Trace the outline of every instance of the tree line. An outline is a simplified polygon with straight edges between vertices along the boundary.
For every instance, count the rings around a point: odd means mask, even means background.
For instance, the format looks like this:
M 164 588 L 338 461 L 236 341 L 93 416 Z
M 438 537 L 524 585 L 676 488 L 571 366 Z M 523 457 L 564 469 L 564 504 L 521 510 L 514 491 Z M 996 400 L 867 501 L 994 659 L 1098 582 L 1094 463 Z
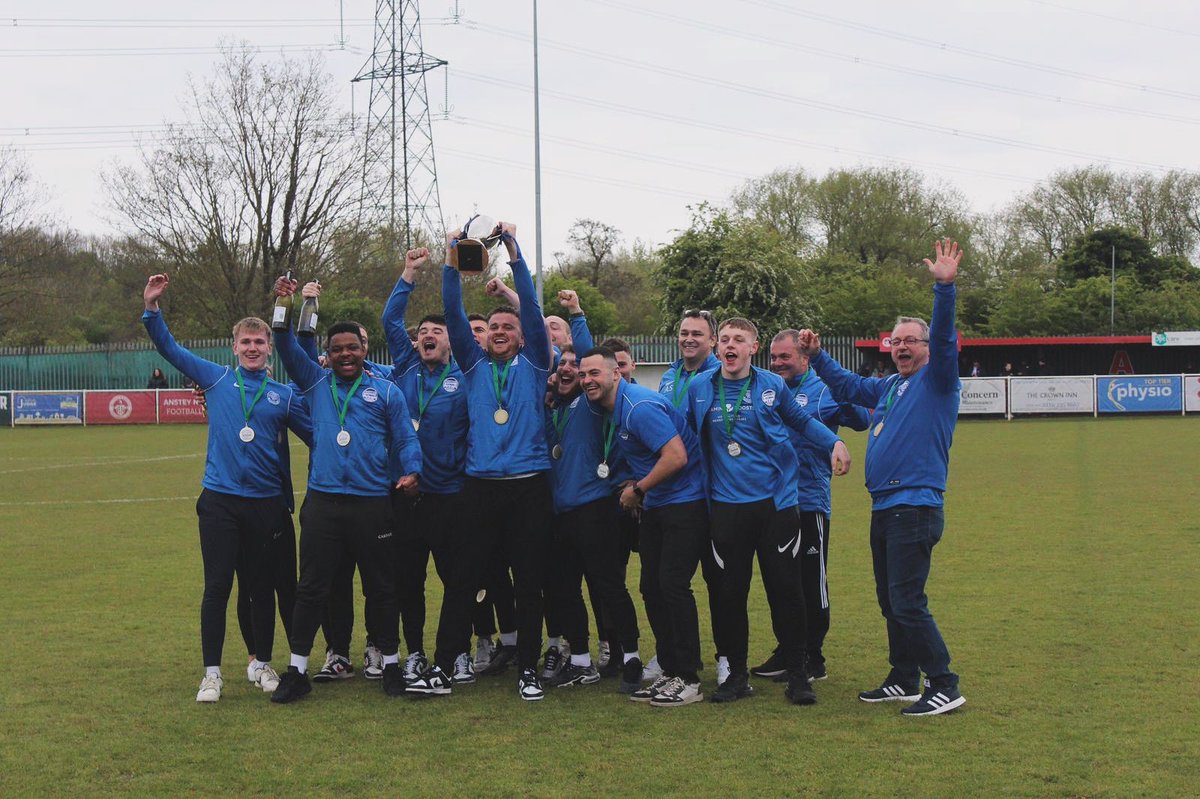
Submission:
M 1057 171 L 997 211 L 977 213 L 954 185 L 905 166 L 864 166 L 813 174 L 796 166 L 747 181 L 725 203 L 696 205 L 689 226 L 660 247 L 644 243 L 597 219 L 578 218 L 546 272 L 547 298 L 568 287 L 577 290 L 598 335 L 667 333 L 683 308 L 707 308 L 721 317 L 743 314 L 769 328 L 809 326 L 833 335 L 872 335 L 889 328 L 897 315 L 930 313 L 929 277 L 921 264 L 936 236 L 955 237 L 966 249 L 959 289 L 959 325 L 971 336 L 1132 333 L 1200 327 L 1200 172 L 1128 173 L 1094 165 Z M 139 311 L 146 274 L 167 270 L 179 287 L 167 309 L 178 336 L 199 338 L 221 333 L 240 317 L 264 313 L 275 277 L 290 269 L 302 280 L 321 278 L 323 318 L 356 318 L 377 335 L 381 309 L 402 267 L 405 236 L 360 204 L 361 143 L 351 119 L 335 110 L 332 81 L 319 57 L 267 60 L 247 49 L 229 48 L 211 75 L 188 86 L 179 122 L 104 176 L 107 204 L 120 234 L 85 238 L 40 212 L 45 196 L 18 151 L 0 149 L 0 346 L 102 343 L 140 338 Z M 441 309 L 438 285 L 415 291 L 409 310 L 413 318 Z M 484 311 L 492 305 L 483 288 L 491 272 L 464 285 L 468 311 Z M 411 231 L 419 243 L 437 244 L 433 231 Z

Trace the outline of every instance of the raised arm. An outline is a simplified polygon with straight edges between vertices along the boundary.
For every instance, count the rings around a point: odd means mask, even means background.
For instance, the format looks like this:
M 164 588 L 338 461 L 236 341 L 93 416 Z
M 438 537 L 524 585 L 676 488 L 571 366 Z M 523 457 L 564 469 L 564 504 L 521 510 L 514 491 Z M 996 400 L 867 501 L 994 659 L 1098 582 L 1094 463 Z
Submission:
M 799 348 L 810 358 L 810 365 L 828 386 L 835 400 L 840 403 L 849 403 L 874 409 L 885 388 L 886 378 L 863 378 L 847 370 L 821 349 L 819 336 L 811 330 L 805 329 L 799 332 Z
M 444 313 L 446 320 L 448 337 L 450 341 L 453 355 L 462 370 L 467 371 L 486 355 L 483 350 L 477 343 L 472 332 L 462 300 L 461 278 L 455 265 L 458 260 L 452 255 L 461 231 L 456 231 L 446 236 L 446 261 L 442 271 L 442 289 Z
M 297 384 L 305 392 L 322 379 L 325 371 L 312 359 L 305 354 L 297 343 L 293 331 L 289 328 L 285 330 L 276 332 L 275 338 L 276 348 L 291 380 Z
M 515 238 L 515 224 L 501 223 L 502 240 L 508 250 L 513 276 L 514 286 L 520 299 L 522 311 L 520 317 L 525 344 L 523 352 L 532 364 L 540 368 L 549 370 L 550 364 L 549 341 L 544 324 L 542 308 L 533 281 Z
M 208 389 L 226 373 L 227 368 L 201 358 L 179 345 L 170 332 L 162 316 L 158 301 L 169 286 L 169 277 L 165 274 L 157 274 L 149 277 L 144 293 L 144 310 L 142 321 L 158 352 L 170 363 L 182 373 L 191 379 L 201 388 Z
M 418 270 L 428 261 L 429 250 L 423 247 L 410 250 L 406 253 L 404 272 L 398 280 L 385 306 L 382 318 L 390 356 L 397 372 L 402 372 L 420 360 L 408 336 L 406 328 L 406 310 L 410 295 L 415 286 L 415 280 Z
M 595 347 L 593 338 L 576 291 L 567 289 L 559 291 L 558 298 L 559 304 L 567 311 L 573 344 L 577 354 L 577 358 L 582 358 L 583 354 Z
M 924 260 L 935 280 L 933 310 L 930 323 L 929 364 L 935 383 L 943 393 L 957 392 L 959 388 L 958 369 L 957 334 L 955 327 L 956 295 L 955 280 L 963 252 L 956 241 L 946 239 L 935 243 L 935 260 Z

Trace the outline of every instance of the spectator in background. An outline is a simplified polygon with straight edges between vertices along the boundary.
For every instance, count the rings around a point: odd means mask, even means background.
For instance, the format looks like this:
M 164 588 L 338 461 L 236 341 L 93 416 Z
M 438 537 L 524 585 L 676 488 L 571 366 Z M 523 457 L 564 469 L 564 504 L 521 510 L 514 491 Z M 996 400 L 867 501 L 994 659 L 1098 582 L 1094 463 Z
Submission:
M 164 389 L 169 387 L 168 382 L 161 369 L 156 367 L 153 371 L 147 385 L 147 389 Z
M 1011 377 L 1016 376 L 1016 373 L 1011 362 L 1006 362 L 1002 372 L 1002 376 L 1007 377 Z
M 969 375 L 971 377 L 981 377 L 985 376 L 985 372 L 982 367 L 979 361 L 975 360 L 973 363 Z

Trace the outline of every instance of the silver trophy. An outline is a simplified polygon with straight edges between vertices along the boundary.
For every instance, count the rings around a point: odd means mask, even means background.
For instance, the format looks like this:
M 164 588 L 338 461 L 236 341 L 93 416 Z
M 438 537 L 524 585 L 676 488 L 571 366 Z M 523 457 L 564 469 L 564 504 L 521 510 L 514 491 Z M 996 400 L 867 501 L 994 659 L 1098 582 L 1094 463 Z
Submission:
M 455 246 L 459 272 L 479 273 L 486 270 L 491 260 L 491 253 L 495 251 L 502 239 L 497 222 L 490 216 L 475 214 L 462 226 L 462 234 Z

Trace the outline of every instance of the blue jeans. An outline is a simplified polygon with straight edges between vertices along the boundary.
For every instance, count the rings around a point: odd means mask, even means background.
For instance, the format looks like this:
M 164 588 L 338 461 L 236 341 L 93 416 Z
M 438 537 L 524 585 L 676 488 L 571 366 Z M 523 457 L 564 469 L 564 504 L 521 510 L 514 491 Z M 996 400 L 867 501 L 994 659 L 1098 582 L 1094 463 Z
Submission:
M 919 686 L 921 671 L 925 673 L 934 688 L 957 688 L 958 676 L 950 671 L 949 653 L 928 606 L 925 588 L 930 569 L 932 549 L 942 536 L 944 524 L 943 508 L 901 505 L 872 513 L 870 537 L 878 603 L 887 622 L 889 657 L 892 668 L 888 683 L 898 682 L 906 686 Z

